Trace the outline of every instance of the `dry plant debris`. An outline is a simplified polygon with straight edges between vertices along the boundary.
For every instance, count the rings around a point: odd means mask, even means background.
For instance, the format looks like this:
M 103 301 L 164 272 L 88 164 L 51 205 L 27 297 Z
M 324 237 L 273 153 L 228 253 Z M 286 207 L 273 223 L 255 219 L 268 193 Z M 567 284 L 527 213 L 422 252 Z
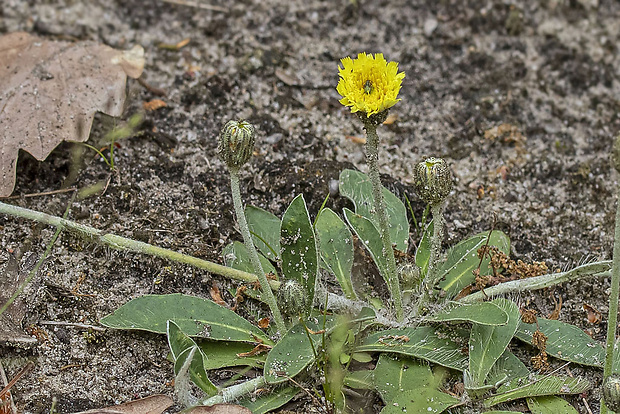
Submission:
M 153 414 L 160 414 L 173 405 L 173 400 L 169 397 L 165 395 L 152 395 L 147 397 L 114 406 L 99 409 L 95 409 L 77 413 L 78 414 L 146 414 L 144 413 Z
M 82 142 L 87 141 L 95 112 L 100 111 L 112 116 L 121 116 L 124 104 L 126 77 L 139 78 L 144 68 L 143 48 L 139 45 L 128 51 L 119 51 L 108 46 L 91 42 L 72 43 L 42 39 L 23 32 L 15 32 L 0 37 L 0 54 L 3 58 L 3 63 L 0 67 L 0 122 L 0 197 L 9 196 L 14 188 L 18 153 L 21 148 L 40 160 L 44 160 L 55 147 L 64 140 Z

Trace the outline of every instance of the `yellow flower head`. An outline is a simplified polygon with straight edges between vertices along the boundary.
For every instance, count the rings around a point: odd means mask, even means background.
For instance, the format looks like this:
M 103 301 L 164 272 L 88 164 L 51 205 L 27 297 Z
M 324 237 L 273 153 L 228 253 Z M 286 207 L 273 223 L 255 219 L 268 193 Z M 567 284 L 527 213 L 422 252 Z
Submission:
M 398 73 L 398 62 L 387 62 L 381 53 L 373 54 L 359 53 L 356 60 L 349 57 L 341 59 L 342 67 L 338 66 L 340 79 L 337 86 L 337 91 L 343 97 L 340 101 L 343 105 L 351 107 L 351 112 L 364 112 L 369 117 L 374 114 L 379 113 L 395 105 L 401 99 L 397 99 L 405 73 L 403 72 Z

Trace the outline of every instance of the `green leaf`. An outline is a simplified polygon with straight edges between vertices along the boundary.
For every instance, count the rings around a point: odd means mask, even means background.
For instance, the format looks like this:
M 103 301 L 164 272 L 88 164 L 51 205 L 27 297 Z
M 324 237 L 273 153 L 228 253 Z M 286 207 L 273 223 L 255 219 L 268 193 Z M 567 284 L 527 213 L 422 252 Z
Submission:
M 315 360 L 315 356 L 314 352 L 322 342 L 322 334 L 308 334 L 305 327 L 302 323 L 298 323 L 290 329 L 272 349 L 269 353 L 266 360 L 264 370 L 264 375 L 267 383 L 272 384 L 282 383 L 295 376 Z M 307 320 L 305 323 L 308 328 L 317 333 L 321 328 L 314 322 Z M 309 337 L 313 340 L 311 344 Z
M 281 223 L 279 218 L 266 210 L 249 205 L 245 209 L 246 219 L 256 247 L 266 258 L 275 261 L 280 258 L 280 227 Z
M 210 381 L 207 374 L 205 365 L 206 357 L 199 348 L 197 344 L 188 336 L 184 334 L 178 326 L 172 321 L 168 321 L 167 329 L 168 333 L 169 346 L 171 350 L 174 361 L 174 366 L 175 376 L 179 374 L 188 357 L 192 357 L 189 367 L 189 376 L 194 383 L 209 396 L 217 394 L 218 390 L 216 386 Z
M 374 372 L 374 382 L 377 390 L 386 404 L 396 399 L 398 395 L 407 390 L 418 388 L 434 387 L 434 379 L 432 371 L 428 365 L 406 357 L 394 358 L 385 354 L 381 354 Z
M 274 410 L 282 406 L 292 400 L 299 391 L 298 387 L 286 386 L 274 390 L 268 393 L 263 394 L 256 398 L 246 397 L 237 402 L 238 404 L 247 408 L 254 414 L 263 414 Z
M 589 336 L 576 326 L 554 320 L 538 318 L 538 324 L 541 332 L 548 337 L 546 345 L 546 352 L 551 355 L 562 360 L 574 362 L 582 365 L 602 367 L 605 359 L 605 350 L 600 344 Z M 536 324 L 526 324 L 521 322 L 515 336 L 520 340 L 531 344 L 533 334 L 536 330 Z
M 453 405 L 457 404 L 460 400 L 431 387 L 424 387 L 426 388 L 409 389 L 397 395 L 395 399 L 391 400 L 382 410 L 379 414 L 428 413 L 441 413 Z
M 327 208 L 322 210 L 316 220 L 315 229 L 319 243 L 320 253 L 327 268 L 337 279 L 342 289 L 345 296 L 350 299 L 356 300 L 357 296 L 354 290 L 351 278 L 351 272 L 354 257 L 353 238 L 349 229 L 336 213 Z
M 344 214 L 347 221 L 356 234 L 359 239 L 364 245 L 370 254 L 378 268 L 380 273 L 389 287 L 391 285 L 387 280 L 387 261 L 386 256 L 383 252 L 383 244 L 379 232 L 373 223 L 368 219 L 358 214 L 352 212 L 351 210 L 344 208 Z
M 518 413 L 517 411 L 513 411 L 497 410 L 494 410 L 490 411 L 484 411 L 483 414 L 513 414 Z
M 509 319 L 507 313 L 497 305 L 489 302 L 482 302 L 471 305 L 465 304 L 458 304 L 446 310 L 441 311 L 429 317 L 429 320 L 435 322 L 473 322 L 477 324 L 493 326 L 506 325 Z
M 374 383 L 374 370 L 361 370 L 359 371 L 348 372 L 345 377 L 343 382 L 345 386 L 356 389 L 365 389 L 370 390 L 375 388 Z
M 439 336 L 435 328 L 428 326 L 420 326 L 415 328 L 396 329 L 392 329 L 376 332 L 364 339 L 361 345 L 356 348 L 356 352 L 391 352 L 406 355 L 425 360 L 450 368 L 457 370 L 462 371 L 467 367 L 467 357 L 461 353 L 461 346 L 448 339 L 446 335 Z
M 565 400 L 556 396 L 543 396 L 545 397 L 528 398 L 527 401 L 528 407 L 533 414 L 555 414 L 559 413 L 566 414 L 578 414 L 578 411 L 570 404 Z
M 448 298 L 456 296 L 461 290 L 475 281 L 475 277 L 472 271 L 478 268 L 480 261 L 477 252 L 478 249 L 486 244 L 490 232 L 483 232 L 460 242 L 449 251 L 447 259 L 437 272 L 441 280 L 439 287 L 448 293 Z M 494 230 L 491 234 L 489 246 L 496 246 L 501 251 L 508 254 L 510 250 L 510 241 L 507 235 L 500 231 Z M 489 265 L 489 260 L 486 256 L 480 267 L 480 275 L 488 275 L 492 274 L 492 270 Z
M 587 380 L 579 378 L 552 376 L 537 376 L 535 380 L 530 382 L 528 378 L 523 378 L 519 380 L 513 380 L 498 389 L 499 394 L 485 399 L 483 403 L 485 407 L 490 407 L 499 404 L 522 398 L 543 396 L 561 394 L 576 394 L 581 393 L 590 388 L 590 384 Z
M 104 317 L 99 323 L 109 328 L 143 330 L 163 334 L 165 334 L 168 319 L 174 321 L 184 333 L 190 336 L 206 338 L 213 340 L 255 342 L 257 338 L 268 344 L 274 343 L 261 330 L 232 311 L 206 299 L 182 294 L 169 294 L 167 295 L 147 295 L 133 299 L 123 305 L 111 314 Z
M 508 323 L 502 326 L 491 326 L 474 323 L 471 331 L 469 345 L 469 371 L 471 375 L 472 383 L 472 387 L 482 387 L 489 373 L 496 362 L 504 353 L 515 333 L 520 322 L 520 313 L 516 304 L 512 301 L 503 298 L 499 298 L 492 301 L 493 304 L 498 306 L 508 317 Z
M 372 194 L 372 186 L 369 177 L 363 173 L 348 169 L 341 171 L 339 190 L 341 195 L 351 200 L 355 206 L 355 212 L 372 221 L 376 228 L 380 228 L 374 212 L 374 200 Z M 386 206 L 386 211 L 389 223 L 389 230 L 391 241 L 395 245 L 396 249 L 406 253 L 408 247 L 409 231 L 409 225 L 405 206 L 402 201 L 387 189 L 383 188 L 383 193 Z
M 236 355 L 247 353 L 254 349 L 254 345 L 249 343 L 200 340 L 197 342 L 199 347 L 207 357 L 205 364 L 206 370 L 225 368 L 225 367 L 242 366 L 261 367 L 264 363 L 267 354 L 242 357 Z
M 253 265 L 252 265 L 249 252 L 246 246 L 242 243 L 238 241 L 235 241 L 228 245 L 223 249 L 222 253 L 226 266 L 239 270 L 254 274 L 255 273 Z M 277 275 L 276 269 L 271 262 L 260 253 L 259 254 L 259 258 L 265 273 Z
M 432 219 L 426 228 L 422 237 L 416 250 L 415 257 L 415 263 L 420 269 L 422 277 L 426 276 L 428 268 L 428 264 L 430 259 L 430 253 L 431 245 L 430 241 L 433 233 L 433 221 Z
M 318 252 L 312 225 L 303 195 L 298 195 L 291 203 L 285 212 L 282 220 L 281 227 L 282 271 L 285 279 L 290 279 L 297 280 L 304 288 L 309 298 L 306 313 L 309 314 L 313 304 L 316 277 L 318 269 Z
M 487 383 L 496 386 L 498 386 L 508 381 L 515 379 L 527 377 L 531 374 L 528 369 L 522 361 L 514 355 L 508 348 L 500 357 L 495 364 L 487 377 Z

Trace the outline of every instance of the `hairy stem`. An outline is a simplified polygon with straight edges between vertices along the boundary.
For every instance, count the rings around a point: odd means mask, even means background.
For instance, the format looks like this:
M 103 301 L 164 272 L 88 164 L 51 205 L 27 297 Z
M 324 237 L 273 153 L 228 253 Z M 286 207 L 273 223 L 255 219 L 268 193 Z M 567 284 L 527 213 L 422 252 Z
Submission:
M 241 232 L 246 246 L 249 252 L 252 265 L 260 284 L 263 296 L 262 300 L 268 305 L 271 311 L 278 330 L 283 335 L 286 331 L 284 321 L 277 304 L 276 299 L 270 286 L 267 278 L 263 269 L 246 220 L 243 204 L 241 199 L 238 172 L 230 168 L 230 178 L 234 208 L 239 226 Z
M 383 189 L 380 179 L 378 165 L 378 146 L 379 140 L 376 131 L 376 126 L 372 121 L 366 120 L 362 117 L 367 136 L 366 147 L 366 158 L 369 170 L 368 175 L 370 179 L 372 187 L 372 193 L 374 201 L 375 213 L 378 221 L 380 234 L 383 246 L 383 253 L 386 257 L 387 261 L 387 275 L 384 275 L 386 279 L 395 308 L 397 321 L 403 321 L 403 315 L 402 295 L 398 275 L 396 271 L 396 264 L 392 245 L 389 232 L 389 226 L 383 194 Z
M 422 289 L 414 311 L 414 316 L 420 315 L 426 312 L 426 307 L 433 297 L 433 289 L 437 282 L 437 263 L 440 256 L 443 239 L 443 229 L 444 225 L 443 210 L 443 202 L 431 205 L 431 209 L 433 220 L 433 234 L 430 243 L 430 254 L 426 276 L 422 282 Z
M 431 210 L 433 219 L 433 233 L 431 240 L 430 254 L 426 279 L 428 287 L 432 289 L 437 281 L 436 279 L 437 265 L 440 256 L 443 239 L 444 218 L 443 217 L 443 203 L 438 203 L 431 206 Z
M 23 218 L 54 226 L 60 229 L 70 231 L 86 239 L 120 251 L 127 251 L 155 256 L 181 263 L 188 264 L 194 267 L 235 280 L 250 283 L 258 281 L 257 275 L 238 270 L 184 254 L 120 236 L 104 232 L 95 228 L 62 218 L 36 211 L 0 202 L 0 213 Z M 269 281 L 272 288 L 279 289 L 280 282 L 273 280 Z
M 461 298 L 458 302 L 465 303 L 473 303 L 482 301 L 487 298 L 517 292 L 543 289 L 549 287 L 559 284 L 587 277 L 594 277 L 609 276 L 612 265 L 612 261 L 600 261 L 579 266 L 569 271 L 557 273 L 552 273 L 535 277 L 505 282 Z
M 617 192 L 619 198 L 617 202 L 617 209 L 615 223 L 615 228 L 613 254 L 613 260 L 611 284 L 611 291 L 609 299 L 609 308 L 606 343 L 606 355 L 604 369 L 604 379 L 608 378 L 612 373 L 613 361 L 614 357 L 613 353 L 616 340 L 616 336 L 618 316 L 618 306 L 620 291 L 620 187 L 618 187 Z
M 199 404 L 205 406 L 209 406 L 217 404 L 226 403 L 236 400 L 266 385 L 266 381 L 263 375 L 239 384 L 225 388 L 217 395 L 204 400 Z

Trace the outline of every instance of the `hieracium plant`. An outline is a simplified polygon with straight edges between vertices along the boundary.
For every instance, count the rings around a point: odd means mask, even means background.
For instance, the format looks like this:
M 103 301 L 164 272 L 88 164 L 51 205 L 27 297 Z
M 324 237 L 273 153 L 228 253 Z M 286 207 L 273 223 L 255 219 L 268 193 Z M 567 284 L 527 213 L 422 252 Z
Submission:
M 99 321 L 107 328 L 139 329 L 167 335 L 178 400 L 184 406 L 237 402 L 257 414 L 276 410 L 302 391 L 311 398 L 319 412 L 349 412 L 348 396 L 361 394 L 355 390 L 372 390 L 386 403 L 381 413 L 439 413 L 465 406 L 467 412 L 501 413 L 492 407 L 523 398 L 532 412 L 577 413 L 559 394 L 581 394 L 591 386 L 587 380 L 548 373 L 550 357 L 582 365 L 605 368 L 604 395 L 610 409 L 618 409 L 620 362 L 614 347 L 620 266 L 614 266 L 606 362 L 605 348 L 578 328 L 554 319 L 537 318 L 533 309 L 521 309 L 516 301 L 499 296 L 518 291 L 540 289 L 579 278 L 610 275 L 611 261 L 588 263 L 566 272 L 550 273 L 544 263 L 527 264 L 509 259 L 510 241 L 506 234 L 495 230 L 474 235 L 441 252 L 444 228 L 443 208 L 453 188 L 451 169 L 442 158 L 427 158 L 416 165 L 413 179 L 416 192 L 432 211 L 433 221 L 427 224 L 411 255 L 409 221 L 403 201 L 381 185 L 378 166 L 378 128 L 397 101 L 404 77 L 396 62 L 387 62 L 382 54 L 359 54 L 356 59 L 342 58 L 337 89 L 343 98 L 339 101 L 359 117 L 367 134 L 366 151 L 369 174 L 347 169 L 340 172 L 339 194 L 353 203 L 354 211 L 345 207 L 340 215 L 324 204 L 312 220 L 302 194 L 295 196 L 281 218 L 261 208 L 242 205 L 239 176 L 252 155 L 258 131 L 247 121 L 228 121 L 219 133 L 218 153 L 229 172 L 235 213 L 243 241 L 231 243 L 222 250 L 225 266 L 122 237 L 56 217 L 0 203 L 0 212 L 44 222 L 76 233 L 115 249 L 159 256 L 246 283 L 226 293 L 235 298 L 234 306 L 186 294 L 150 295 L 135 298 Z M 379 297 L 367 284 L 353 283 L 354 244 L 362 244 L 389 288 L 390 298 Z M 209 371 L 243 366 L 233 379 L 215 384 L 209 379 Z M 525 362 L 510 350 L 517 340 L 531 345 L 539 353 Z M 267 304 L 270 319 L 262 306 L 245 306 L 241 317 L 236 311 L 245 296 Z M 446 375 L 463 386 L 459 394 L 444 392 Z M 620 262 L 620 223 L 616 231 L 615 259 Z M 326 279 L 335 278 L 328 292 Z

